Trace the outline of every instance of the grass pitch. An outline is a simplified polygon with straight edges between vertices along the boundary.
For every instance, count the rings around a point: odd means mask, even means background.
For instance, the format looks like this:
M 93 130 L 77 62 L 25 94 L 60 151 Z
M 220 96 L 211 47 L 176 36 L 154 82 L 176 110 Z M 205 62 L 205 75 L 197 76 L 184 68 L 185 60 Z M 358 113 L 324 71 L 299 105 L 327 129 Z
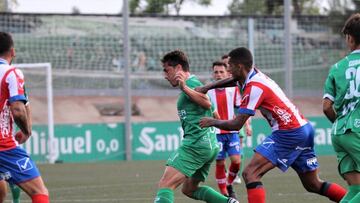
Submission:
M 134 161 L 130 162 L 92 163 L 84 164 L 47 164 L 39 165 L 42 175 L 50 192 L 51 202 L 65 203 L 68 202 L 90 203 L 95 202 L 120 203 L 152 203 L 157 189 L 157 183 L 163 173 L 165 161 Z M 285 173 L 276 168 L 263 177 L 263 182 L 266 189 L 267 203 L 302 203 L 306 202 L 317 203 L 324 203 L 331 202 L 327 198 L 306 192 L 296 174 L 292 169 Z M 328 181 L 335 182 L 345 186 L 345 182 L 340 177 L 337 172 L 337 165 L 335 157 L 319 157 L 320 169 L 320 177 Z M 190 203 L 201 202 L 190 199 L 181 194 L 180 187 L 175 193 L 175 203 Z M 247 202 L 246 190 L 243 183 L 239 185 L 234 185 L 241 203 Z M 205 184 L 209 185 L 217 189 L 214 174 L 214 167 Z M 29 198 L 22 192 L 22 202 L 31 202 Z M 10 203 L 10 192 L 6 202 Z

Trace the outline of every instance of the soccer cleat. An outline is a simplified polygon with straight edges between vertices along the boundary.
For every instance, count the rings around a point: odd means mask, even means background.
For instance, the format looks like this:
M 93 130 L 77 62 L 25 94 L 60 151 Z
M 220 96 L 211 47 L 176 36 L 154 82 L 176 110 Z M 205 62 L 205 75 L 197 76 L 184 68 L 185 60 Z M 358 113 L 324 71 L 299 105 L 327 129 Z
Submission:
M 227 203 L 239 203 L 239 201 L 235 199 L 230 197 L 230 199 L 229 197 Z
M 227 188 L 229 196 L 230 197 L 236 199 L 237 197 L 232 185 L 228 185 Z
M 238 175 L 234 180 L 233 183 L 236 184 L 241 184 L 241 179 Z

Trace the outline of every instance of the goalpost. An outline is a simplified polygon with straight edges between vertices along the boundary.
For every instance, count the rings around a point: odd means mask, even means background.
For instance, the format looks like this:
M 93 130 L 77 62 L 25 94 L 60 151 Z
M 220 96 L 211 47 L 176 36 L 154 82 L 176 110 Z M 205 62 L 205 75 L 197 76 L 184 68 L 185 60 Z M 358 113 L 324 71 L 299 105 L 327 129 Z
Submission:
M 51 63 L 30 63 L 28 64 L 15 64 L 11 65 L 13 66 L 24 71 L 35 71 L 34 74 L 39 75 L 45 75 L 43 74 L 45 73 L 37 71 L 40 70 L 45 71 L 46 83 L 46 87 L 47 109 L 47 120 L 48 136 L 46 145 L 48 154 L 46 156 L 47 161 L 50 163 L 55 163 L 56 155 L 57 152 L 55 150 L 58 148 L 55 146 L 54 131 L 54 119 L 53 100 L 53 96 L 52 73 L 52 68 Z M 26 73 L 24 73 L 25 77 L 26 84 L 31 85 L 32 81 L 28 78 Z

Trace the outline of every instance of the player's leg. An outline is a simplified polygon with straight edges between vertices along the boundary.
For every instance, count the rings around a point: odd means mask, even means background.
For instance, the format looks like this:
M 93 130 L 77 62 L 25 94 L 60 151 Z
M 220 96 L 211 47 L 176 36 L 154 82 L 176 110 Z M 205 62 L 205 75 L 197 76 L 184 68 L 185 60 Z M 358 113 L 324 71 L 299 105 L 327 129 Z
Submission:
M 244 180 L 246 185 L 248 197 L 248 203 L 265 203 L 265 193 L 266 195 L 265 189 L 261 181 L 262 176 L 275 167 L 275 165 L 262 155 L 257 152 L 256 152 L 252 158 L 249 163 L 245 168 L 242 174 Z
M 18 183 L 18 186 L 26 193 L 31 197 L 32 201 L 32 203 L 48 203 L 49 201 L 49 196 L 48 191 L 41 177 L 42 176 L 39 176 L 35 178 L 21 183 Z
M 305 189 L 309 192 L 316 193 L 327 197 L 331 200 L 335 202 L 340 202 L 340 201 L 344 196 L 346 194 L 346 190 L 338 184 L 326 182 L 320 179 L 318 175 L 318 169 L 313 170 L 315 171 L 311 171 L 300 173 L 298 173 L 298 174 L 303 185 Z
M 227 189 L 230 197 L 236 198 L 236 194 L 233 188 L 233 184 L 232 186 L 234 180 L 237 176 L 240 168 L 240 155 L 241 153 L 240 140 L 238 136 L 238 134 L 234 133 L 228 135 L 229 140 L 227 148 L 227 152 L 230 158 L 231 162 L 229 168 L 229 173 L 227 181 Z
M 212 161 L 214 160 L 218 153 L 218 151 L 214 149 L 212 153 L 213 154 L 209 153 L 210 159 L 204 163 L 202 167 L 197 170 L 196 171 L 191 177 L 186 179 L 183 185 L 182 192 L 187 196 L 193 199 L 200 200 L 202 200 L 208 203 L 238 203 L 236 199 L 226 197 L 212 188 L 208 186 L 204 185 L 199 186 L 199 183 L 205 181 L 209 173 Z
M 9 186 L 11 191 L 13 202 L 11 203 L 20 203 L 20 197 L 21 189 L 15 184 L 9 183 Z
M 359 158 L 360 150 L 360 134 L 350 132 L 343 135 L 332 136 L 332 140 L 333 146 L 337 156 L 337 160 L 340 162 L 338 167 L 340 175 L 345 179 L 348 185 L 348 191 L 343 198 L 341 202 L 344 203 L 356 202 L 359 197 L 357 196 L 360 191 L 360 156 Z
M 240 135 L 239 133 L 240 144 L 240 148 L 241 152 L 240 157 L 241 159 L 240 164 L 240 168 L 238 174 L 239 175 L 235 178 L 233 183 L 236 184 L 241 184 L 241 175 L 244 169 L 245 163 L 245 157 L 243 149 L 243 143 L 245 142 L 246 138 L 246 136 L 240 136 Z
M 192 178 L 187 178 L 184 183 L 183 185 L 182 192 L 187 196 L 193 199 L 200 200 L 202 200 L 208 203 L 238 203 L 238 201 L 232 198 L 228 198 L 214 190 L 214 189 L 208 186 L 204 185 L 199 186 L 199 183 L 203 181 Z
M 347 182 L 349 186 L 348 187 L 348 191 L 341 201 L 341 203 L 351 203 L 360 202 L 360 173 L 356 171 L 352 172 L 351 172 L 343 174 L 343 176 Z
M 0 155 L 3 164 L 7 165 L 7 169 L 11 175 L 8 181 L 9 182 L 17 185 L 25 192 L 31 197 L 33 203 L 48 203 L 49 201 L 48 192 L 40 175 L 39 171 L 36 166 L 36 165 L 25 151 L 25 150 L 19 147 L 10 150 L 2 151 Z
M 5 180 L 0 180 L 0 203 L 3 203 L 5 201 L 7 192 L 7 184 Z
M 316 155 L 315 155 L 313 139 L 314 133 L 313 128 L 309 125 L 303 127 L 303 131 L 298 135 L 303 135 L 305 142 L 299 143 L 299 147 L 296 147 L 295 152 L 300 151 L 295 160 L 292 164 L 292 168 L 296 171 L 305 189 L 309 192 L 316 193 L 328 197 L 331 201 L 339 202 L 345 194 L 346 190 L 342 187 L 334 183 L 329 183 L 324 181 L 319 178 L 318 173 L 318 164 Z
M 226 196 L 228 196 L 228 192 L 226 187 L 227 185 L 226 174 L 225 170 L 226 166 L 225 163 L 225 159 L 218 159 L 220 160 L 216 160 L 215 176 L 220 193 Z
M 220 150 L 218 154 L 216 159 L 215 172 L 215 176 L 219 190 L 222 194 L 227 196 L 228 194 L 228 192 L 226 186 L 226 166 L 225 162 L 227 154 L 226 153 L 226 136 L 224 135 L 218 134 L 217 136 L 218 144 L 220 148 Z
M 164 173 L 159 182 L 158 189 L 154 203 L 170 203 L 174 202 L 174 197 L 173 190 L 174 190 L 181 184 L 185 181 L 186 177 L 186 176 L 176 169 L 168 165 L 165 169 Z

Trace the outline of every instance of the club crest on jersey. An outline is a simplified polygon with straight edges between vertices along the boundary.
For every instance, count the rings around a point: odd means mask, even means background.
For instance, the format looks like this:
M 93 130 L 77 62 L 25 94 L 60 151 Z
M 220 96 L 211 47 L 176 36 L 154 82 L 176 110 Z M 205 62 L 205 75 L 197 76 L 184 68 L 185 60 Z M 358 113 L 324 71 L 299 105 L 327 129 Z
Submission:
M 286 125 L 291 122 L 291 114 L 286 111 L 287 110 L 282 109 L 279 107 L 278 106 L 274 106 L 273 110 L 279 117 L 284 123 Z

